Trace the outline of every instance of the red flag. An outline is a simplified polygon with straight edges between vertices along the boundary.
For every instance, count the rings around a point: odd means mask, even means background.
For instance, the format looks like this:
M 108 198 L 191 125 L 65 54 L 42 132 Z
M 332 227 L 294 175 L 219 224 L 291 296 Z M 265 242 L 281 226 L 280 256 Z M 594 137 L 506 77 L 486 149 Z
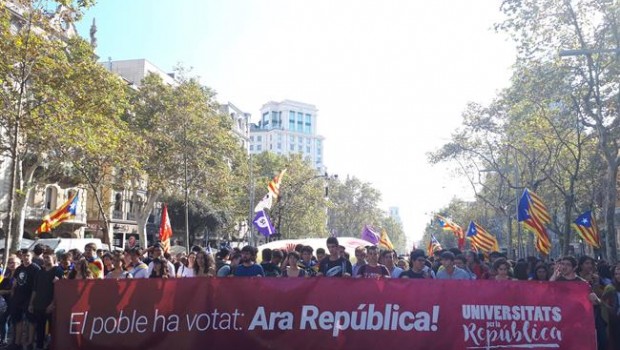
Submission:
M 170 239 L 172 236 L 172 230 L 169 218 L 166 203 L 164 205 L 161 216 L 161 222 L 160 226 L 159 235 L 160 241 L 163 247 L 163 251 L 166 252 L 170 249 Z

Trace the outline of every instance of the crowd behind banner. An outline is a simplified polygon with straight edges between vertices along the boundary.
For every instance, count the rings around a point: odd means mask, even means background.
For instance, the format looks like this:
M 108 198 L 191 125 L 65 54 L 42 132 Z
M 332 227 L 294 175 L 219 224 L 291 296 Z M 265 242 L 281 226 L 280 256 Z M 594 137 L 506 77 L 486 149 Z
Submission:
M 195 278 L 203 277 L 229 278 L 262 276 L 268 278 L 317 278 L 321 277 L 364 278 L 441 279 L 519 281 L 532 280 L 543 283 L 570 282 L 589 284 L 591 291 L 589 298 L 594 307 L 598 349 L 620 349 L 620 266 L 610 266 L 605 261 L 583 256 L 578 260 L 570 255 L 545 262 L 534 257 L 512 261 L 496 251 L 487 257 L 471 251 L 462 252 L 455 248 L 437 251 L 430 257 L 421 249 L 413 250 L 408 256 L 400 256 L 393 250 L 383 250 L 374 245 L 356 248 L 354 260 L 333 236 L 326 241 L 327 251 L 298 244 L 293 251 L 263 249 L 261 253 L 262 263 L 257 263 L 257 249 L 249 245 L 239 249 L 222 248 L 215 255 L 199 246 L 194 246 L 189 254 L 181 253 L 171 257 L 160 243 L 145 250 L 137 247 L 111 252 L 100 250 L 92 243 L 85 245 L 84 251 L 72 250 L 58 256 L 48 247 L 36 245 L 33 251 L 23 250 L 10 256 L 0 286 L 0 341 L 3 348 L 23 349 L 44 349 L 50 346 L 50 330 L 53 326 L 51 316 L 54 309 L 54 283 L 61 279 Z

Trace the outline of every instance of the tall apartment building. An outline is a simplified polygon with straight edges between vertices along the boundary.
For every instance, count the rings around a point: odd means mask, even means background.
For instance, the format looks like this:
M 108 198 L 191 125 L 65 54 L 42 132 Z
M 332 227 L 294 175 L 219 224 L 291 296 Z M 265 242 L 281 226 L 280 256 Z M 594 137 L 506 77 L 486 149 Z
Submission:
M 280 102 L 269 102 L 261 107 L 261 118 L 258 124 L 252 124 L 250 131 L 250 154 L 255 154 L 267 151 L 282 155 L 295 154 L 301 154 L 307 160 L 322 174 L 325 170 L 323 159 L 323 149 L 324 137 L 317 134 L 317 109 L 314 105 L 288 100 Z

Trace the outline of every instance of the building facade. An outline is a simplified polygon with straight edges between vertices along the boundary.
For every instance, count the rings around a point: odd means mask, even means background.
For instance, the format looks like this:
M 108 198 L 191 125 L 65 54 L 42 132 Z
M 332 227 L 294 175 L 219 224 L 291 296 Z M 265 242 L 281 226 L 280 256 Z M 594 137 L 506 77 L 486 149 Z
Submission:
M 326 170 L 323 161 L 324 137 L 317 134 L 317 109 L 314 105 L 288 100 L 280 102 L 268 102 L 261 107 L 261 120 L 256 124 L 252 124 L 250 130 L 250 154 L 256 154 L 267 151 L 282 155 L 299 154 L 313 165 L 320 174 Z
M 162 70 L 147 60 L 145 59 L 134 59 L 130 60 L 118 60 L 103 62 L 99 63 L 111 72 L 120 76 L 130 84 L 136 87 L 140 86 L 143 79 L 150 73 L 157 75 L 162 78 L 163 82 L 172 86 L 178 85 L 176 81 L 173 73 L 168 73 Z
M 251 114 L 244 112 L 230 102 L 220 105 L 219 109 L 222 114 L 230 117 L 232 122 L 232 133 L 238 140 L 243 149 L 248 153 L 250 146 L 250 128 Z

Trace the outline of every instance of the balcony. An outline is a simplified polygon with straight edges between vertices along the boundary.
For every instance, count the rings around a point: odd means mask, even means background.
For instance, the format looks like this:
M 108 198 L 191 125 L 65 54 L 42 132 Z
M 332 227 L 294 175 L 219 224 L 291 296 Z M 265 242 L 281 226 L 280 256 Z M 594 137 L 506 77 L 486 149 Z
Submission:
M 112 219 L 123 220 L 124 220 L 124 215 L 123 211 L 115 210 L 114 210 L 112 215 Z
M 50 214 L 53 211 L 45 208 L 35 208 L 27 207 L 26 212 L 25 219 L 28 220 L 38 221 L 40 220 L 42 221 L 45 216 Z M 86 214 L 82 212 L 77 212 L 74 218 L 64 221 L 68 223 L 73 223 L 86 224 Z

